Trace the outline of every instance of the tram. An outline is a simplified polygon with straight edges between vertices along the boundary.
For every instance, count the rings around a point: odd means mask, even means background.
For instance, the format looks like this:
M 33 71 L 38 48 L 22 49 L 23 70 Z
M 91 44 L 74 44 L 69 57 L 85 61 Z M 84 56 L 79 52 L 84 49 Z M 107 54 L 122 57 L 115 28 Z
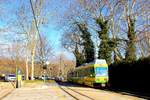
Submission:
M 108 83 L 109 79 L 108 70 L 108 64 L 107 64 L 105 59 L 96 59 L 94 62 L 86 64 L 83 65 L 78 67 L 73 71 L 69 73 L 68 72 L 67 79 L 70 83 L 71 82 L 82 84 L 93 87 L 106 87 Z

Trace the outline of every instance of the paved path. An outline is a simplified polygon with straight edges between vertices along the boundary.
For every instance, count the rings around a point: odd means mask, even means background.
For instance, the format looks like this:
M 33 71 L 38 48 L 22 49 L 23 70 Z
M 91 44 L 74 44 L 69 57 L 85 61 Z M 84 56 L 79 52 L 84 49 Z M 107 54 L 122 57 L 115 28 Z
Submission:
M 75 100 L 67 94 L 58 87 L 57 84 L 53 83 L 51 84 L 41 84 L 35 85 L 31 87 L 28 87 L 28 86 L 17 89 L 16 89 L 10 94 L 3 99 L 1 100 Z

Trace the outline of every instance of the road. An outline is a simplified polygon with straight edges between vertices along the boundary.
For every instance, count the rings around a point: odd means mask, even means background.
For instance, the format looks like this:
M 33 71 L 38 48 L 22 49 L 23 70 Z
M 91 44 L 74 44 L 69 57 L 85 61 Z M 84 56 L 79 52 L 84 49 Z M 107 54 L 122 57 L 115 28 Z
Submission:
M 40 81 L 38 82 L 28 82 L 24 83 L 24 84 L 21 88 L 13 90 L 11 93 L 3 98 L 1 99 L 4 100 L 144 100 L 146 99 L 135 97 L 136 96 L 125 95 L 118 93 L 108 91 L 86 87 L 78 85 L 65 83 L 61 84 L 60 83 L 58 84 L 54 81 L 50 81 L 45 83 Z

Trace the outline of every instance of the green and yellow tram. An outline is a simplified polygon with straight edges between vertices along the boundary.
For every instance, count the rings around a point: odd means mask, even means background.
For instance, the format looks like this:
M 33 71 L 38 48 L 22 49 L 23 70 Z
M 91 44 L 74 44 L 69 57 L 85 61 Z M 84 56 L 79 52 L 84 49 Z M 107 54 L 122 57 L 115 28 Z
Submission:
M 68 73 L 68 81 L 77 83 L 87 85 L 93 87 L 105 87 L 107 84 L 109 80 L 108 70 L 108 66 L 105 60 L 103 59 L 97 59 L 92 63 L 85 64 L 83 65 L 78 67 L 72 72 Z

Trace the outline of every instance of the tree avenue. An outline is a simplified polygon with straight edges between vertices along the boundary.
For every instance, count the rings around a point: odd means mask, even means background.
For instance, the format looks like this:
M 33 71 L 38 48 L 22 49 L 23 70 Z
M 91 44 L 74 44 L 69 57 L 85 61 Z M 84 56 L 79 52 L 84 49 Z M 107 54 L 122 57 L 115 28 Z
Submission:
M 28 81 L 29 77 L 33 80 L 35 74 L 41 70 L 37 68 L 44 65 L 46 61 L 52 60 L 52 58 L 57 58 L 57 53 L 63 52 L 64 48 L 67 50 L 67 56 L 73 54 L 73 65 L 79 66 L 85 63 L 93 62 L 92 61 L 97 58 L 100 59 L 105 59 L 109 65 L 113 63 L 124 62 L 130 63 L 135 61 L 142 57 L 143 58 L 150 55 L 150 37 L 149 22 L 150 18 L 149 16 L 150 0 L 71 0 L 69 3 L 68 0 L 62 0 L 61 4 L 58 6 L 59 0 L 53 0 L 53 2 L 50 0 L 14 0 L 15 2 L 8 0 L 0 0 L 0 22 L 1 20 L 0 29 L 0 51 L 1 51 L 0 55 L 1 59 L 7 60 L 9 61 L 5 61 L 10 64 L 11 68 L 16 68 L 20 66 Z M 56 71 L 53 72 L 59 71 L 62 64 L 57 63 L 56 66 L 59 65 L 59 68 L 48 68 Z M 68 71 L 74 68 L 66 68 Z M 61 45 L 59 45 L 60 42 L 62 47 L 56 47 Z M 54 41 L 55 37 L 58 42 Z M 49 65 L 54 66 L 51 62 Z M 50 46 L 53 44 L 54 42 L 54 46 Z M 55 52 L 52 50 L 54 48 Z M 48 40 L 52 39 L 52 41 Z M 12 16 L 9 15 L 12 14 Z M 56 32 L 57 30 L 58 34 Z
M 110 64 L 114 62 L 120 62 L 124 61 L 127 62 L 131 62 L 136 60 L 141 57 L 146 50 L 144 49 L 148 50 L 145 45 L 149 45 L 146 43 L 141 43 L 141 39 L 137 41 L 138 35 L 139 33 L 143 36 L 148 33 L 149 33 L 149 17 L 146 17 L 150 14 L 148 9 L 149 5 L 149 1 L 145 0 L 126 0 L 128 1 L 116 0 L 113 1 L 109 0 L 95 0 L 97 1 L 89 0 L 79 0 L 74 2 L 76 3 L 72 3 L 70 9 L 67 10 L 67 16 L 65 15 L 64 17 L 70 20 L 65 20 L 66 23 L 70 23 L 65 26 L 72 27 L 68 30 L 70 30 L 74 29 L 74 22 L 82 23 L 83 24 L 78 24 L 79 29 L 81 33 L 85 34 L 79 35 L 81 39 L 80 43 L 77 45 L 82 48 L 78 48 L 79 52 L 85 56 L 85 63 L 87 63 L 93 59 L 93 53 L 97 58 L 102 59 L 106 59 L 109 65 Z M 90 33 L 91 37 L 95 37 L 90 40 L 85 38 L 90 36 L 86 33 Z M 90 47 L 90 45 L 95 50 L 88 51 Z M 86 42 L 89 46 L 85 46 Z M 82 45 L 82 41 L 83 43 L 83 48 Z M 88 53 L 86 52 L 90 52 L 90 54 Z M 95 51 L 95 53 L 92 52 Z

